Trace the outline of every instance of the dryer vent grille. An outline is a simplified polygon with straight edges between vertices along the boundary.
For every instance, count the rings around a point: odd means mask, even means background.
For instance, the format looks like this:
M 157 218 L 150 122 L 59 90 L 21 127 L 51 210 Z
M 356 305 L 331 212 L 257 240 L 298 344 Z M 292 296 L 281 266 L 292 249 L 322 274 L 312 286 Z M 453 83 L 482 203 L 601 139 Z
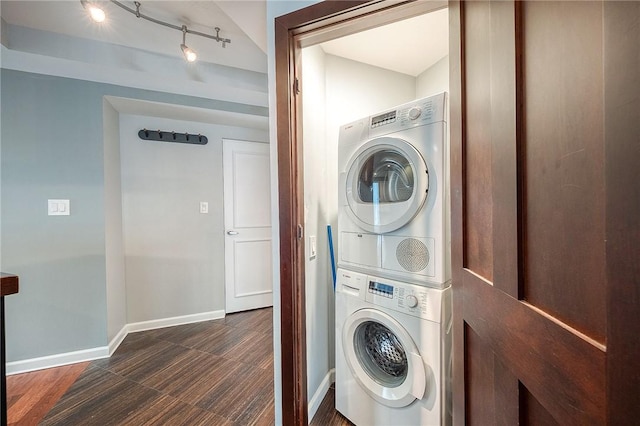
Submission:
M 414 238 L 408 238 L 401 241 L 396 248 L 396 257 L 400 265 L 406 270 L 410 272 L 418 272 L 424 270 L 429 263 L 430 258 L 428 249 L 422 241 Z

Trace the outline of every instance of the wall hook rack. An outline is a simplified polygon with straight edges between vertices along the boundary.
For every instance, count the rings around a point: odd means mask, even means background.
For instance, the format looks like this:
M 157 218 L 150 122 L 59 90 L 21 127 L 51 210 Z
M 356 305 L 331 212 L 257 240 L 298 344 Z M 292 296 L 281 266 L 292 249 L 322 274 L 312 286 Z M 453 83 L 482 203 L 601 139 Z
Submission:
M 180 133 L 172 131 L 167 131 L 143 129 L 138 132 L 139 138 L 145 140 L 168 142 L 183 143 L 202 145 L 206 145 L 208 142 L 208 138 L 200 134 Z

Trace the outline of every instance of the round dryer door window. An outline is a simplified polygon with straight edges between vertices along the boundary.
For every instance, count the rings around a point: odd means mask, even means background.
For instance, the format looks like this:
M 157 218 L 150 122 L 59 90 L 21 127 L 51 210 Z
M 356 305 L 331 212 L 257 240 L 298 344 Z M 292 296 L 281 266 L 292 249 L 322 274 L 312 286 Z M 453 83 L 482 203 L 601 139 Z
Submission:
M 426 390 L 427 383 L 423 361 L 415 344 L 405 329 L 394 319 L 383 312 L 373 309 L 361 309 L 348 318 L 343 329 L 343 346 L 347 363 L 353 376 L 366 392 L 380 403 L 390 407 L 402 407 L 411 404 L 414 400 L 423 398 Z
M 423 206 L 427 196 L 429 184 L 428 170 L 424 160 L 414 147 L 405 141 L 397 138 L 383 137 L 367 142 L 355 154 L 349 164 L 346 185 L 346 197 L 349 207 L 346 212 L 356 224 L 365 230 L 376 233 L 384 233 L 393 231 L 402 227 L 411 221 Z

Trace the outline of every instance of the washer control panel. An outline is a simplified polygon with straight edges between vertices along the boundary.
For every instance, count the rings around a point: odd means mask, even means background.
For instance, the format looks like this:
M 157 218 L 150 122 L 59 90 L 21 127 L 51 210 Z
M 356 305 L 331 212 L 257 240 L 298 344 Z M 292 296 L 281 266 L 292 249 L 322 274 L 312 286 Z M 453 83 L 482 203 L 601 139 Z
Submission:
M 392 285 L 390 285 L 374 281 L 369 281 L 368 289 L 369 293 L 370 293 L 391 299 L 393 298 L 394 288 Z
M 365 294 L 365 300 L 370 303 L 400 312 L 437 322 L 441 322 L 441 303 L 443 295 L 446 291 L 450 291 L 450 288 L 442 289 L 436 289 L 369 276 L 367 278 L 367 290 Z

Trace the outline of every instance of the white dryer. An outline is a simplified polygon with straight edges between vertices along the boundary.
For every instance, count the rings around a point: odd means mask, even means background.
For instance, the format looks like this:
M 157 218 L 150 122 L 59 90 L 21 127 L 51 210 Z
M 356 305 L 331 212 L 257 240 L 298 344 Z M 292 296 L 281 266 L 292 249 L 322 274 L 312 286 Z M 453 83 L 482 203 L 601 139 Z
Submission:
M 353 270 L 439 288 L 448 287 L 450 279 L 450 237 L 448 207 L 449 203 L 448 148 L 446 141 L 446 92 L 431 97 L 414 101 L 340 127 L 338 151 L 339 173 L 338 266 Z
M 450 375 L 451 361 L 451 288 L 437 289 L 403 283 L 340 269 L 337 275 L 336 298 L 336 366 L 335 399 L 336 409 L 358 426 L 376 426 L 449 425 L 451 421 Z

